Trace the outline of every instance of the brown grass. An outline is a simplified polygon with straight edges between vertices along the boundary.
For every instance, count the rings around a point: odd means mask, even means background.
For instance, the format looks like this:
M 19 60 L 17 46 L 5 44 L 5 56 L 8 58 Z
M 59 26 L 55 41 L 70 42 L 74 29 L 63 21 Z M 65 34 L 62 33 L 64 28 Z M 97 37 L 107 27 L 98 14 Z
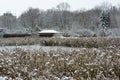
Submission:
M 110 48 L 98 48 L 100 49 L 94 48 L 84 48 L 84 49 L 79 51 L 75 51 L 75 50 L 70 52 L 66 51 L 57 50 L 57 52 L 53 50 L 47 53 L 45 51 L 41 50 L 31 52 L 29 51 L 25 51 L 21 49 L 18 48 L 13 51 L 14 52 L 9 53 L 5 51 L 1 51 L 0 54 L 0 75 L 3 76 L 7 76 L 13 78 L 11 79 L 16 79 L 17 77 L 21 77 L 25 80 L 30 80 L 33 78 L 37 79 L 35 80 L 42 79 L 40 80 L 44 79 L 42 78 L 52 80 L 62 79 L 63 77 L 64 76 L 73 78 L 75 80 L 80 80 L 84 79 L 85 80 L 89 79 L 94 80 L 103 80 L 107 79 L 114 80 L 119 80 L 120 78 L 120 51 L 117 49 L 113 47 L 108 47 Z
M 118 47 L 120 44 L 120 38 L 116 37 L 118 38 L 111 38 L 103 37 L 105 38 L 101 37 L 97 37 L 81 38 L 48 38 L 32 37 L 26 37 L 22 38 L 1 38 L 0 40 L 0 44 L 1 46 L 6 45 L 10 46 L 15 45 L 31 45 L 38 44 L 48 46 L 60 46 L 75 47 L 82 47 L 91 48 L 96 47 L 94 48 L 103 47 L 101 48 L 105 47 L 114 46 Z
M 61 79 L 65 76 L 75 80 L 91 79 L 92 80 L 96 79 L 99 80 L 103 80 L 107 79 L 114 80 L 119 80 L 120 78 L 120 49 L 119 51 L 120 45 L 120 38 L 105 38 L 107 37 L 101 38 L 91 38 L 93 37 L 85 38 L 48 38 L 30 37 L 27 37 L 23 38 L 1 38 L 0 41 L 0 45 L 2 46 L 9 45 L 7 46 L 18 45 L 31 45 L 38 44 L 48 46 L 59 46 L 78 47 L 83 47 L 85 48 L 79 51 L 64 51 L 59 49 L 56 51 L 52 50 L 48 52 L 48 53 L 40 49 L 41 50 L 35 51 L 31 51 L 33 52 L 23 50 L 18 48 L 14 49 L 14 51 L 12 52 L 1 51 L 0 54 L 0 76 L 6 76 L 13 79 L 17 79 L 19 77 L 23 78 L 25 80 L 30 80 L 33 78 L 37 79 L 35 80 L 41 79 L 41 80 L 45 79 L 54 80 Z

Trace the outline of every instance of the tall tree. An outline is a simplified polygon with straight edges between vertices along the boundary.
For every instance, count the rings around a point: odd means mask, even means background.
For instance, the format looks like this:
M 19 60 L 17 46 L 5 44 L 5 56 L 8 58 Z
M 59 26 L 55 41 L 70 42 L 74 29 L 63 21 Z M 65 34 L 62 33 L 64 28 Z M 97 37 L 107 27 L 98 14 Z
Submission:
M 70 5 L 68 3 L 64 2 L 61 3 L 57 5 L 58 10 L 63 11 L 69 11 L 70 9 Z
M 111 28 L 118 28 L 119 24 L 118 20 L 119 18 L 119 13 L 116 7 L 114 5 L 112 8 L 111 6 L 110 12 L 110 16 L 111 24 Z
M 109 33 L 108 28 L 110 28 L 110 21 L 111 23 L 110 18 L 110 13 L 107 11 L 103 11 L 101 16 L 100 19 L 100 28 L 101 32 L 100 30 L 100 36 L 107 36 L 109 34 L 108 31 Z
M 38 26 L 39 22 L 39 18 L 40 14 L 39 9 L 35 8 L 36 9 L 32 8 L 29 8 L 29 10 L 23 13 L 22 14 L 19 18 L 19 20 L 22 25 L 23 26 L 30 29 L 31 30 L 32 30 L 36 27 L 34 26 Z
M 58 17 L 60 25 L 59 25 L 61 29 L 64 29 L 68 26 L 71 19 L 70 10 L 69 12 L 70 8 L 70 5 L 68 3 L 62 2 L 64 3 L 59 3 L 61 4 L 57 5 L 57 11 L 59 12 Z
M 12 13 L 6 12 L 8 13 L 4 13 L 1 17 L 1 19 L 0 17 L 2 26 L 3 27 L 10 29 L 14 29 L 16 27 L 17 23 L 16 15 L 15 17 Z
M 104 28 L 110 28 L 110 21 L 111 23 L 110 18 L 110 13 L 107 11 L 103 11 L 101 16 L 100 19 L 101 27 Z

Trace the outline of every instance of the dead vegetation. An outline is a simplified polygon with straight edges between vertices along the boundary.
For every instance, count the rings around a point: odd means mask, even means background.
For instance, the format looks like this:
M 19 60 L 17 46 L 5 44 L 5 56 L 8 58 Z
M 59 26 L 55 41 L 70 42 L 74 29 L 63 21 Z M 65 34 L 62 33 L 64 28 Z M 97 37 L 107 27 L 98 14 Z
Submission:
M 0 54 L 0 75 L 2 76 L 6 76 L 9 78 L 16 79 L 20 78 L 24 80 L 33 80 L 31 79 L 40 80 L 65 80 L 89 80 L 109 80 L 107 79 L 114 80 L 119 80 L 120 78 L 120 50 L 113 47 L 108 47 L 110 48 L 85 48 L 79 51 L 74 50 L 70 52 L 66 51 L 62 51 L 59 49 L 56 51 L 52 50 L 48 52 L 46 52 L 40 49 L 41 50 L 30 52 L 31 51 L 27 51 L 17 48 L 12 52 L 1 51 Z
M 120 38 L 46 38 L 30 37 L 26 37 L 24 38 L 1 38 L 0 41 L 0 45 L 4 46 L 5 45 L 29 45 L 38 44 L 48 46 L 63 46 L 74 47 L 78 47 L 81 49 L 79 50 L 75 50 L 67 51 L 59 49 L 57 50 L 51 50 L 48 52 L 45 51 L 41 49 L 39 50 L 32 50 L 34 51 L 25 50 L 18 48 L 15 49 L 10 52 L 4 51 L 0 51 L 0 76 L 6 76 L 10 79 L 11 78 L 12 79 L 35 80 L 84 80 L 119 80 L 120 78 Z
M 120 45 L 120 38 L 118 37 L 114 38 L 102 37 L 91 37 L 75 38 L 48 38 L 32 37 L 25 37 L 23 38 L 1 38 L 0 41 L 0 45 L 2 46 L 4 46 L 8 45 L 6 46 L 19 45 L 31 45 L 38 44 L 48 46 L 60 46 L 75 47 L 79 47 L 94 48 L 92 47 L 96 48 L 103 47 L 101 48 L 106 47 L 112 46 L 117 47 Z

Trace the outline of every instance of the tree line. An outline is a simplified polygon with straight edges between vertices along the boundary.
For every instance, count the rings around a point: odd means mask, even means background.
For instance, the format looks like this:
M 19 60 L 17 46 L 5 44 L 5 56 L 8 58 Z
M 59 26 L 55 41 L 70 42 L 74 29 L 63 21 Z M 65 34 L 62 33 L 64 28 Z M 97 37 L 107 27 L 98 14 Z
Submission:
M 24 12 L 18 17 L 9 12 L 4 13 L 3 15 L 0 15 L 0 27 L 10 29 L 20 28 L 24 28 L 28 29 L 28 31 L 32 32 L 39 31 L 43 29 L 56 29 L 62 31 L 69 31 L 74 32 L 79 29 L 90 29 L 88 30 L 95 31 L 99 29 L 104 27 L 102 26 L 101 28 L 100 26 L 102 20 L 101 19 L 101 15 L 104 20 L 103 15 L 104 15 L 103 12 L 109 12 L 109 18 L 108 16 L 109 22 L 108 21 L 109 25 L 110 26 L 106 26 L 107 29 L 120 28 L 120 7 L 118 8 L 114 6 L 112 6 L 108 4 L 104 4 L 104 3 L 99 6 L 97 6 L 92 9 L 88 10 L 82 9 L 74 11 L 71 11 L 70 9 L 70 5 L 67 3 L 63 2 L 63 3 L 58 4 L 55 8 L 49 9 L 45 11 L 37 8 L 30 8 Z

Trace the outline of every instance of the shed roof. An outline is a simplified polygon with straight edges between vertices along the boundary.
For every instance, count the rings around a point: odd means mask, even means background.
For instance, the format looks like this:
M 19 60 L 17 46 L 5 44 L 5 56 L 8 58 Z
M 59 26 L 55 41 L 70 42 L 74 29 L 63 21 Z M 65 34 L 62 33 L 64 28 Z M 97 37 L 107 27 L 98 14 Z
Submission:
M 61 33 L 55 30 L 43 30 L 38 33 Z

